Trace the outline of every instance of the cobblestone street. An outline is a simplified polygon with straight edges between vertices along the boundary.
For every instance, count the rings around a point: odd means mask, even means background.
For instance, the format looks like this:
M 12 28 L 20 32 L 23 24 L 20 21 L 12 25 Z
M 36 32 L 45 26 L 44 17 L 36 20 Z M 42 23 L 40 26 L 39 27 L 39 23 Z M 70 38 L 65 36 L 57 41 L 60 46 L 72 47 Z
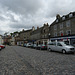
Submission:
M 6 48 L 0 51 L 0 75 L 75 75 L 75 54 L 64 54 L 56 52 L 50 52 L 41 50 L 41 51 L 39 50 L 27 48 L 18 46 L 7 46 Z

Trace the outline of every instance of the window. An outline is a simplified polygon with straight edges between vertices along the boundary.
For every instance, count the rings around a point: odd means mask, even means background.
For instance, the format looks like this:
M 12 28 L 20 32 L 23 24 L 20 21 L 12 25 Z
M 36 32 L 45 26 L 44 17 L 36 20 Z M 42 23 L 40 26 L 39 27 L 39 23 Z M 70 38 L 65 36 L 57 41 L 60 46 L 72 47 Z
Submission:
M 57 46 L 63 46 L 59 43 L 57 43 Z
M 44 28 L 44 32 L 45 34 L 45 30 Z
M 44 38 L 44 35 L 42 35 L 42 38 Z
M 48 44 L 50 45 L 55 45 L 52 43 L 52 42 Z
M 68 35 L 72 34 L 71 33 L 71 30 L 67 30 L 66 33 Z
M 63 27 L 63 23 L 60 24 L 60 29 L 64 28 Z
M 69 14 L 69 18 L 70 18 L 74 15 L 72 14 L 73 13 Z
M 50 42 L 49 45 L 56 45 L 56 43 L 54 42 Z
M 45 34 L 43 38 L 46 38 L 46 34 Z
M 63 36 L 64 32 L 62 31 L 60 31 L 60 36 Z
M 55 21 L 58 22 L 58 19 Z
M 57 32 L 56 33 L 55 31 L 54 36 L 57 36 Z
M 54 30 L 57 30 L 57 26 L 55 24 L 54 26 Z
M 67 45 L 69 45 L 69 41 L 65 41 L 63 42 Z
M 63 15 L 62 20 L 65 20 L 65 16 L 64 17 Z
M 66 27 L 70 27 L 70 20 L 68 21 L 66 21 Z

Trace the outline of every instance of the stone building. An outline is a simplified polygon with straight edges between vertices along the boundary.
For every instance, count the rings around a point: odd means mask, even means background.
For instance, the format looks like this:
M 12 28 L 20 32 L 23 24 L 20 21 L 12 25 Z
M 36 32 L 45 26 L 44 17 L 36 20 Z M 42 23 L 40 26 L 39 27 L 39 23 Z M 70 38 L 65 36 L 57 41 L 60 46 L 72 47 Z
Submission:
M 42 44 L 47 44 L 47 42 L 49 38 L 48 34 L 49 36 L 49 27 L 48 23 L 46 24 L 45 24 L 41 27 L 39 28 L 38 26 L 37 29 L 33 30 L 33 27 L 32 29 L 31 36 L 30 37 L 33 43 Z
M 70 40 L 68 41 L 72 44 L 75 43 L 75 12 L 72 12 L 66 15 L 63 15 L 62 18 L 59 14 L 56 16 L 56 20 L 50 25 L 50 28 L 51 40 L 59 39 L 58 40 L 64 39 L 65 40 Z
M 11 36 L 9 35 L 5 35 L 7 36 L 3 36 L 3 44 L 8 45 L 12 44 L 11 43 Z
M 19 32 L 13 32 L 15 33 L 11 33 L 11 45 L 17 45 L 17 42 L 19 39 L 18 40 L 19 36 Z
M 18 33 L 20 34 L 16 37 L 17 41 L 18 46 L 19 45 L 29 42 L 31 42 L 30 38 L 30 34 L 32 31 L 32 29 L 28 30 L 24 30 L 23 28 L 23 30 Z
M 30 37 L 30 38 L 32 41 L 32 43 L 35 43 L 40 44 L 40 40 L 41 36 L 42 27 L 39 28 L 38 26 L 37 29 L 34 30 L 34 27 L 32 27 L 32 31 Z
M 49 24 L 47 23 L 48 24 L 44 24 L 42 28 L 41 35 L 41 41 L 44 43 L 42 44 L 47 44 L 47 43 L 49 39 L 49 33 L 50 35 L 49 30 Z

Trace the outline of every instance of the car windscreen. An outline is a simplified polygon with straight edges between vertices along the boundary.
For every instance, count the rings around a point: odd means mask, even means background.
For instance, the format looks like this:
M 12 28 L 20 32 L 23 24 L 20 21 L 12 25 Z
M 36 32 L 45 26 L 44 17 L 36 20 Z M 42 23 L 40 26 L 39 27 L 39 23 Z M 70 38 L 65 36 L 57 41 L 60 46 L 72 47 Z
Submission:
M 63 45 L 68 45 L 64 42 L 60 42 L 62 46 Z

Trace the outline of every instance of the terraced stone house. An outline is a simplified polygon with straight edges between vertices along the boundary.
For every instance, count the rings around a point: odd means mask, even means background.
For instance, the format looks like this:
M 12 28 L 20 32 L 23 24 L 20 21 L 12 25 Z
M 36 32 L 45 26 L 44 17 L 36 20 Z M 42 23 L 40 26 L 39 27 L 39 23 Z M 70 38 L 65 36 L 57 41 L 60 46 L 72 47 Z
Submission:
M 24 30 L 23 28 L 23 30 L 18 33 L 20 34 L 16 37 L 17 41 L 17 44 L 20 45 L 24 44 L 25 43 L 31 42 L 30 38 L 30 34 L 32 31 L 32 29 L 28 30 Z
M 60 40 L 69 41 L 70 44 L 74 45 L 75 43 L 75 12 L 72 12 L 66 15 L 63 15 L 62 18 L 59 14 L 56 16 L 56 20 L 50 25 L 50 30 L 51 38 L 49 39 L 54 40 Z
M 38 26 L 37 29 L 34 29 L 34 26 L 32 30 L 34 31 L 31 32 L 31 36 L 30 36 L 32 41 L 34 42 L 32 43 L 41 44 L 47 44 L 47 42 L 49 38 L 48 36 L 49 32 L 49 27 L 48 23 L 46 24 L 45 24 L 41 27 L 39 28 Z

